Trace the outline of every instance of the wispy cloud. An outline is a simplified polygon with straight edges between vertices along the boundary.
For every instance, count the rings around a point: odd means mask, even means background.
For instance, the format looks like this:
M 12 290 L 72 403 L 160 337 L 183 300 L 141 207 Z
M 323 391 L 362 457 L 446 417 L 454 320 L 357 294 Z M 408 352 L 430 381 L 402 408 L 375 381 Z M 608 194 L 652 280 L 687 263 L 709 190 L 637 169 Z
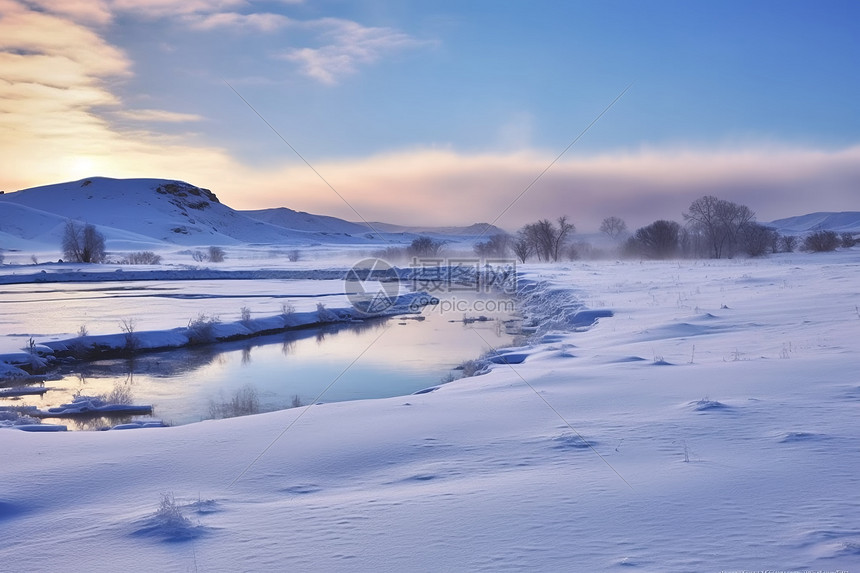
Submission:
M 152 18 L 193 14 L 210 14 L 234 10 L 248 5 L 247 0 L 110 0 L 110 5 L 113 10 L 131 13 Z
M 283 15 L 271 13 L 262 13 L 242 14 L 234 12 L 222 12 L 211 14 L 196 14 L 189 17 L 190 26 L 195 29 L 201 30 L 230 29 L 248 31 L 273 32 L 290 24 L 291 20 Z
M 67 17 L 78 22 L 98 24 L 104 24 L 111 21 L 113 17 L 110 8 L 110 3 L 106 0 L 29 0 L 29 4 L 38 7 L 40 10 Z
M 106 119 L 112 112 L 126 115 L 126 119 L 157 121 L 196 121 L 196 116 L 157 110 L 135 110 L 123 112 L 120 99 L 109 89 L 110 81 L 131 75 L 132 62 L 123 51 L 110 44 L 86 25 L 73 21 L 69 17 L 36 10 L 20 2 L 0 0 L 0 154 L 4 161 L 3 186 L 9 188 L 28 186 L 35 183 L 68 179 L 95 173 L 146 171 L 159 165 L 176 169 L 199 163 L 205 156 L 207 162 L 230 160 L 221 151 L 206 148 L 183 146 L 180 141 L 143 129 L 130 133 L 120 131 Z
M 203 121 L 204 117 L 196 114 L 182 113 L 156 109 L 130 109 L 117 112 L 114 114 L 124 119 L 145 122 L 178 123 Z
M 307 28 L 319 30 L 320 40 L 326 43 L 319 48 L 294 48 L 283 54 L 281 58 L 297 63 L 304 74 L 328 85 L 336 84 L 342 77 L 356 73 L 360 66 L 372 64 L 388 54 L 419 46 L 422 42 L 400 31 L 386 27 L 366 27 L 356 22 L 333 18 L 325 18 L 303 23 Z

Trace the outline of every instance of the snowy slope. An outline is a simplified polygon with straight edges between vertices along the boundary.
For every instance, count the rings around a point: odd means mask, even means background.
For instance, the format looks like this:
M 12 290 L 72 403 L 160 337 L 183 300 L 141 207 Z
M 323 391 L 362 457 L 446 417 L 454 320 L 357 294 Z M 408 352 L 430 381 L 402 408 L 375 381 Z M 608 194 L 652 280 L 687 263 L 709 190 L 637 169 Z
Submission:
M 831 230 L 837 232 L 847 232 L 860 233 L 860 212 L 856 211 L 846 212 L 819 212 L 776 220 L 767 224 L 784 234 L 797 234 L 820 230 Z
M 37 226 L 48 238 L 57 236 L 56 222 L 58 217 L 64 221 L 69 218 L 93 224 L 101 228 L 114 229 L 160 242 L 187 245 L 230 245 L 243 243 L 310 244 L 324 239 L 327 235 L 301 230 L 291 230 L 252 219 L 220 203 L 216 196 L 209 191 L 183 182 L 158 179 L 114 179 L 96 177 L 77 181 L 45 186 L 0 195 L 0 229 L 14 236 L 15 221 L 21 206 L 39 210 L 54 217 L 42 216 L 44 221 Z M 118 237 L 102 230 L 109 239 Z M 25 234 L 30 231 L 18 229 Z
M 239 212 L 253 219 L 290 229 L 306 231 L 323 231 L 329 233 L 354 234 L 362 234 L 371 232 L 366 225 L 353 223 L 334 217 L 312 214 L 281 207 L 279 208 L 242 211 Z
M 240 212 L 258 220 L 292 229 L 309 230 L 318 230 L 334 233 L 364 234 L 377 232 L 404 235 L 428 235 L 452 238 L 484 236 L 488 237 L 493 234 L 503 232 L 500 228 L 484 223 L 478 223 L 467 226 L 445 226 L 441 227 L 423 226 L 408 226 L 378 222 L 367 223 L 363 222 L 350 222 L 338 218 L 295 211 L 287 208 L 276 208 Z

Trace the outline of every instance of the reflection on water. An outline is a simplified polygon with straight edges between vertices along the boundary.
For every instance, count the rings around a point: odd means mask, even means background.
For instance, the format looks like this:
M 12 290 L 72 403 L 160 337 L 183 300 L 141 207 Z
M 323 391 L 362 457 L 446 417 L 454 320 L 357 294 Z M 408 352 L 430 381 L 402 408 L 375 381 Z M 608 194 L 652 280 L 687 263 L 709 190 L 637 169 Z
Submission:
M 172 425 L 194 422 L 210 417 L 210 404 L 234 395 L 243 387 L 253 387 L 263 412 L 290 407 L 296 401 L 307 404 L 317 400 L 326 402 L 405 395 L 438 384 L 456 366 L 489 350 L 488 343 L 497 348 L 509 345 L 512 339 L 499 320 L 465 322 L 462 315 L 454 316 L 429 309 L 423 316 L 426 320 L 404 317 L 302 330 L 248 340 L 186 348 L 167 352 L 139 355 L 134 358 L 103 360 L 67 367 L 62 380 L 47 384 L 53 389 L 42 397 L 28 397 L 26 403 L 45 409 L 69 401 L 74 394 L 94 396 L 120 391 L 128 393 L 136 404 L 152 404 L 155 409 L 154 416 Z M 96 429 L 130 420 L 93 418 L 85 420 L 44 420 L 68 425 L 72 429 Z M 336 379 L 335 384 L 320 397 L 320 393 Z

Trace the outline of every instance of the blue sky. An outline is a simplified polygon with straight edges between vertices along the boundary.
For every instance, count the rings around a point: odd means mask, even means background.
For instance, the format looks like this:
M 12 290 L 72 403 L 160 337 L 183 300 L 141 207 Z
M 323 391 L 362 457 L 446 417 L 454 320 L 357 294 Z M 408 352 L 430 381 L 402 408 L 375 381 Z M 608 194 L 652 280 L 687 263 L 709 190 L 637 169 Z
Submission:
M 658 218 L 678 219 L 691 200 L 707 192 L 749 204 L 765 220 L 817 210 L 860 210 L 860 2 L 749 2 L 351 2 L 204 0 L 0 0 L 0 76 L 4 100 L 0 151 L 13 160 L 0 176 L 0 188 L 12 189 L 93 175 L 179 178 L 212 189 L 236 209 L 285 206 L 355 219 L 354 213 L 291 152 L 224 82 L 239 91 L 366 219 L 421 223 L 462 223 L 491 220 L 629 85 L 630 89 L 498 224 L 511 229 L 537 217 L 569 213 L 581 229 L 596 227 L 603 216 L 621 215 L 637 226 Z

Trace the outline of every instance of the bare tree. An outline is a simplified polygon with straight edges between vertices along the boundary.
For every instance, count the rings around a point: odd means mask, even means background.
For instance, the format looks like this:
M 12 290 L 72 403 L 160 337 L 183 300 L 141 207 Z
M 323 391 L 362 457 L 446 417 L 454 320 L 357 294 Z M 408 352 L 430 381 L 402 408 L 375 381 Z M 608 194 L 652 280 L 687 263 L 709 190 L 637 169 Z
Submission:
M 704 196 L 694 201 L 683 217 L 693 229 L 703 235 L 707 243 L 709 256 L 715 258 L 730 257 L 734 255 L 740 245 L 740 235 L 743 228 L 755 220 L 755 214 L 748 207 L 711 196 Z
M 533 252 L 532 245 L 527 236 L 523 232 L 519 232 L 512 242 L 511 248 L 518 259 L 523 263 L 525 263 L 527 259 Z
M 408 255 L 414 257 L 438 257 L 444 245 L 443 241 L 437 241 L 429 237 L 423 236 L 413 240 L 407 250 Z
M 569 236 L 575 232 L 575 226 L 567 221 L 567 216 L 558 217 L 558 228 L 554 223 L 547 219 L 540 220 L 535 223 L 527 224 L 521 231 L 521 235 L 526 238 L 531 247 L 531 252 L 537 255 L 539 260 L 546 261 L 557 261 L 562 253 Z
M 645 227 L 638 229 L 628 242 L 628 249 L 633 249 L 636 253 L 649 258 L 662 259 L 669 258 L 677 254 L 679 249 L 679 240 L 681 228 L 677 222 L 664 220 L 658 220 Z
M 487 241 L 475 244 L 474 249 L 475 253 L 481 257 L 496 257 L 500 258 L 506 256 L 510 247 L 510 236 L 505 233 L 498 233 L 489 237 Z
M 558 218 L 558 230 L 557 228 L 553 248 L 553 260 L 558 261 L 560 254 L 568 239 L 569 235 L 575 233 L 575 227 L 573 223 L 568 223 L 567 221 L 568 217 L 566 215 Z
M 85 225 L 68 219 L 65 227 L 62 242 L 64 257 L 71 262 L 86 263 L 100 263 L 104 261 L 106 255 L 105 250 L 105 238 L 91 223 Z
M 532 252 L 537 256 L 539 261 L 550 261 L 554 240 L 554 225 L 547 219 L 543 219 L 534 223 L 528 224 L 523 227 L 522 231 L 530 243 Z
M 627 225 L 625 221 L 618 217 L 614 216 L 610 216 L 603 219 L 599 230 L 613 240 L 616 240 L 627 231 Z

